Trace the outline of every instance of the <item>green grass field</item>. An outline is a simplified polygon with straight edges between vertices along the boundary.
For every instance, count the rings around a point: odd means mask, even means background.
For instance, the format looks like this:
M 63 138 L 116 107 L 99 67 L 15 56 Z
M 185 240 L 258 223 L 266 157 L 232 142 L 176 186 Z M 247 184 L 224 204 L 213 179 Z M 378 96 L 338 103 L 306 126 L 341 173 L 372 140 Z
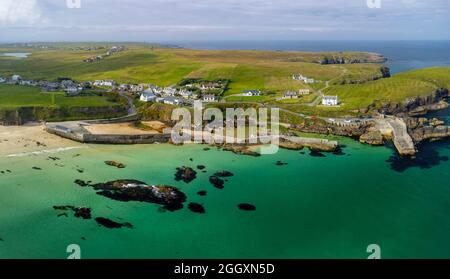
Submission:
M 361 67 L 358 71 L 363 72 L 369 76 L 377 74 L 379 66 L 375 64 L 333 66 L 335 65 L 322 65 L 298 61 L 314 61 L 325 54 L 290 52 L 248 51 L 207 51 L 176 49 L 156 49 L 152 50 L 147 47 L 131 45 L 127 51 L 119 53 L 95 63 L 86 63 L 82 60 L 94 55 L 102 54 L 105 50 L 87 51 L 74 51 L 67 47 L 55 50 L 47 50 L 21 49 L 16 51 L 32 52 L 28 59 L 18 59 L 7 57 L 0 57 L 0 75 L 6 76 L 14 74 L 19 74 L 28 79 L 55 79 L 59 77 L 70 77 L 80 81 L 91 81 L 97 79 L 113 79 L 125 83 L 136 83 L 145 82 L 165 86 L 174 84 L 185 78 L 192 77 L 199 77 L 212 80 L 220 78 L 231 79 L 229 94 L 235 94 L 247 89 L 267 89 L 276 90 L 293 89 L 291 84 L 283 88 L 279 88 L 279 84 L 285 84 L 294 73 L 300 73 L 319 80 L 329 80 L 340 76 L 345 72 L 344 68 L 349 67 L 349 72 Z M 362 53 L 348 53 L 347 56 L 362 56 L 367 55 Z M 303 88 L 299 82 L 295 87 Z M 10 48 L 7 52 L 13 52 Z
M 294 102 L 279 103 L 284 107 L 307 114 L 320 115 L 331 115 L 348 114 L 354 110 L 366 107 L 376 101 L 400 101 L 406 98 L 430 94 L 438 87 L 450 88 L 450 67 L 431 68 L 398 74 L 390 78 L 368 81 L 380 76 L 380 64 L 360 64 L 322 65 L 314 62 L 324 56 L 331 57 L 340 56 L 362 58 L 371 57 L 372 54 L 351 52 L 345 53 L 314 53 L 306 52 L 195 50 L 183 49 L 153 48 L 143 45 L 128 45 L 128 50 L 94 63 L 85 63 L 83 60 L 96 54 L 104 53 L 104 50 L 88 51 L 80 50 L 74 51 L 68 43 L 55 50 L 15 49 L 5 49 L 1 51 L 14 52 L 19 51 L 32 53 L 27 59 L 0 57 L 0 76 L 9 76 L 13 74 L 19 74 L 28 79 L 44 79 L 53 80 L 59 77 L 69 77 L 79 81 L 92 81 L 98 79 L 114 79 L 121 83 L 151 83 L 161 86 L 176 84 L 184 78 L 229 79 L 230 83 L 225 95 L 241 94 L 243 90 L 257 89 L 275 94 L 248 98 L 230 97 L 229 101 L 241 102 L 250 101 L 261 102 L 272 101 L 281 96 L 285 91 L 309 88 L 312 92 L 325 88 L 327 80 L 331 86 L 323 92 L 329 95 L 338 95 L 342 105 L 337 108 L 311 107 L 305 105 L 307 98 Z M 49 103 L 49 97 L 35 94 L 31 97 L 18 97 L 19 94 L 3 94 L 1 101 L 10 105 Z M 293 73 L 299 73 L 321 81 L 319 84 L 306 85 L 291 78 Z M 98 101 L 100 105 L 106 100 L 99 99 L 67 100 L 63 95 L 56 95 L 56 102 L 62 104 L 66 101 L 94 104 Z M 347 84 L 341 85 L 344 80 Z
M 41 93 L 40 88 L 6 85 L 0 85 L 0 108 L 36 107 L 93 107 L 112 106 L 118 104 L 109 101 L 104 97 L 98 96 L 76 97 L 66 97 L 63 92 L 47 93 Z

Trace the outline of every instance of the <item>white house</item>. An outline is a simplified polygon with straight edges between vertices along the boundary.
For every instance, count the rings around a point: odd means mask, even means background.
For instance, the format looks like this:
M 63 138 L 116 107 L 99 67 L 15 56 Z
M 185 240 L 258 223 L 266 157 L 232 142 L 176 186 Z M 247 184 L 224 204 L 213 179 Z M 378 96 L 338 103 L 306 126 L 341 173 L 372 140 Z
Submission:
M 322 100 L 322 105 L 327 106 L 337 106 L 339 103 L 338 96 L 324 96 Z
M 310 89 L 300 89 L 299 91 L 299 95 L 309 95 L 310 93 Z
M 18 82 L 22 80 L 22 77 L 19 75 L 13 75 L 11 79 L 13 82 Z
M 165 97 L 167 98 L 164 98 L 163 102 L 164 104 L 177 105 L 181 105 L 183 104 L 183 100 L 179 98 L 169 97 Z
M 144 86 L 142 85 L 130 85 L 130 88 L 131 92 L 135 93 L 140 92 L 144 90 Z
M 152 102 L 156 101 L 156 95 L 152 92 L 154 91 L 150 89 L 143 92 L 140 97 L 140 101 L 145 102 Z
M 243 92 L 243 96 L 249 97 L 254 96 L 260 96 L 261 94 L 262 93 L 258 90 L 246 90 Z
M 293 91 L 288 91 L 284 93 L 282 99 L 298 99 L 298 97 L 299 97 L 297 92 Z
M 317 81 L 313 80 L 315 79 L 309 78 L 300 74 L 294 74 L 292 77 L 293 79 L 298 81 L 302 81 L 307 84 L 314 83 Z
M 217 83 L 208 83 L 206 84 L 202 84 L 200 88 L 203 91 L 209 90 L 220 89 L 221 87 L 221 85 Z
M 167 87 L 163 89 L 163 93 L 168 96 L 173 96 L 175 95 L 177 90 L 175 88 L 171 87 Z
M 191 91 L 187 90 L 182 90 L 179 92 L 179 96 L 180 95 L 185 98 L 187 99 L 192 97 L 193 93 Z
M 218 100 L 217 96 L 210 94 L 206 94 L 208 95 L 204 95 L 203 98 L 203 102 L 209 103 L 214 102 L 218 102 Z
M 67 95 L 78 95 L 81 91 L 82 93 L 83 88 L 81 87 L 74 86 L 70 86 L 66 88 L 65 91 Z
M 298 80 L 296 81 L 304 80 L 305 78 L 303 75 L 299 74 L 293 74 L 292 78 L 294 79 L 292 80 Z
M 116 85 L 116 82 L 113 80 L 97 80 L 94 82 L 94 86 L 105 86 L 112 87 Z

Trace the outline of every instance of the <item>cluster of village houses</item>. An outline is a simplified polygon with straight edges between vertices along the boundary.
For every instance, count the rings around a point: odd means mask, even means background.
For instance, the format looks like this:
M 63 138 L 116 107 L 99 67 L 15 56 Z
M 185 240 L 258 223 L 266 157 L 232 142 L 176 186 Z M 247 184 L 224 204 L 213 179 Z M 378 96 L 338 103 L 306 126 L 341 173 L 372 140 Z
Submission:
M 0 77 L 0 84 L 2 83 L 12 85 L 30 86 L 35 87 L 40 87 L 43 92 L 50 92 L 63 91 L 69 96 L 75 96 L 80 94 L 85 89 L 90 87 L 91 83 L 87 82 L 83 83 L 77 83 L 72 80 L 68 79 L 64 79 L 59 82 L 52 82 L 45 80 L 36 81 L 34 80 L 28 80 L 24 79 L 19 75 L 14 75 L 9 78 Z
M 124 51 L 125 50 L 125 46 L 112 46 L 105 54 L 96 56 L 93 56 L 84 60 L 84 62 L 93 63 L 91 62 L 96 62 L 102 60 L 106 57 L 112 56 L 113 54 Z
M 293 91 L 288 91 L 283 95 L 283 99 L 296 99 L 303 95 L 309 95 L 311 90 L 307 89 L 301 89 L 297 92 Z M 322 105 L 325 106 L 338 106 L 339 104 L 339 100 L 338 96 L 323 96 L 322 99 Z M 300 74 L 293 74 L 292 79 L 298 81 L 302 81 L 306 84 L 313 84 L 317 82 L 319 82 L 311 78 L 309 78 Z
M 140 101 L 145 102 L 157 102 L 161 103 L 181 106 L 182 105 L 192 105 L 196 99 L 206 103 L 213 103 L 219 101 L 219 97 L 209 92 L 223 89 L 224 85 L 216 82 L 206 82 L 198 84 L 187 84 L 179 88 L 174 86 L 166 87 L 161 87 L 151 84 L 119 84 L 113 80 L 97 80 L 93 82 L 89 82 L 77 83 L 70 79 L 64 79 L 59 82 L 50 82 L 45 80 L 39 81 L 21 79 L 23 78 L 19 75 L 14 75 L 9 78 L 0 77 L 0 83 L 3 83 L 16 85 L 40 87 L 43 92 L 47 92 L 64 91 L 67 96 L 75 96 L 81 94 L 84 90 L 94 87 L 104 87 L 111 88 L 111 90 L 123 93 L 131 93 L 139 96 Z M 288 91 L 283 94 L 282 99 L 297 99 L 302 96 L 311 94 L 310 89 L 300 89 L 297 91 Z M 339 103 L 338 96 L 322 96 L 322 105 L 327 106 L 337 106 Z M 241 96 L 249 97 L 254 96 L 261 96 L 261 90 L 244 90 Z M 301 80 L 307 83 L 312 80 L 301 75 L 293 75 L 294 80 Z

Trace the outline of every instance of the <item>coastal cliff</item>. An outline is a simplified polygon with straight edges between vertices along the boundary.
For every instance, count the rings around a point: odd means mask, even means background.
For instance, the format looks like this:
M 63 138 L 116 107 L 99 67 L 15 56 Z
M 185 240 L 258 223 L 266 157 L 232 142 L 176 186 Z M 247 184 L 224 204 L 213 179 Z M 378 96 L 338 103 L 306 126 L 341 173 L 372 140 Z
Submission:
M 334 56 L 330 57 L 328 56 L 324 57 L 317 61 L 318 63 L 323 65 L 340 64 L 348 64 L 369 63 L 385 63 L 388 59 L 382 55 L 374 53 L 370 53 L 369 55 L 362 57 L 354 57 Z
M 430 141 L 444 139 L 450 137 L 450 127 L 445 125 L 444 122 L 437 119 L 417 118 L 407 118 L 406 123 L 410 134 L 415 143 L 419 144 L 425 141 Z
M 425 96 L 420 96 L 406 99 L 402 102 L 382 102 L 376 101 L 370 105 L 366 111 L 377 111 L 383 114 L 397 115 L 401 116 L 414 115 L 421 115 L 425 114 L 430 111 L 443 109 L 449 106 L 446 100 L 449 96 L 449 89 L 441 88 L 436 90 L 429 95 Z

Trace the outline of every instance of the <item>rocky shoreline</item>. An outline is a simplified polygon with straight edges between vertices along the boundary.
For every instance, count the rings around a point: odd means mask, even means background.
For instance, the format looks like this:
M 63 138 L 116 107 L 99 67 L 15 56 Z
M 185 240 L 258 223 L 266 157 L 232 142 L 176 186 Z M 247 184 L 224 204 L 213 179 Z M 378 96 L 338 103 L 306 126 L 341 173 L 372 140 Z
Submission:
M 421 97 L 411 98 L 401 103 L 387 103 L 383 104 L 377 109 L 374 107 L 369 108 L 373 113 L 373 118 L 369 120 L 361 122 L 357 122 L 347 125 L 337 125 L 336 123 L 322 122 L 317 122 L 313 124 L 291 125 L 291 129 L 303 132 L 317 134 L 343 136 L 352 138 L 366 144 L 377 146 L 384 145 L 386 141 L 393 140 L 401 155 L 413 156 L 418 152 L 417 146 L 426 141 L 432 141 L 445 139 L 450 137 L 450 127 L 440 120 L 435 118 L 418 117 L 432 111 L 441 110 L 449 107 L 447 101 L 449 94 L 448 89 L 438 89 L 430 95 L 425 97 Z M 400 132 L 396 134 L 398 128 L 403 126 L 405 131 L 401 136 L 405 139 L 398 139 Z M 409 137 L 413 143 L 408 145 Z

